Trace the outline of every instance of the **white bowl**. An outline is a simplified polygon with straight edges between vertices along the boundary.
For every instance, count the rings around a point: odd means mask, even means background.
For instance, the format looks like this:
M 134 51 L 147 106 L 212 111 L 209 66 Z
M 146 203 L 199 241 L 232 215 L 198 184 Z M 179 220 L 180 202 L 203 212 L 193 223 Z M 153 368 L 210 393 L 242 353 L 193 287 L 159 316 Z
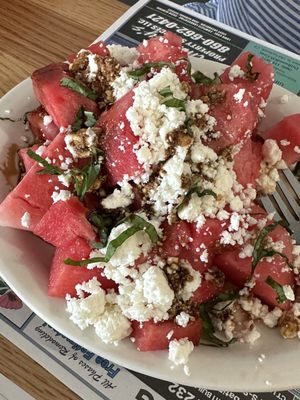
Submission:
M 136 351 L 134 344 L 126 340 L 116 347 L 103 344 L 95 334 L 93 329 L 82 331 L 69 320 L 65 308 L 65 300 L 47 297 L 48 275 L 53 248 L 29 233 L 6 228 L 0 228 L 0 274 L 16 293 L 36 314 L 61 333 L 93 352 L 109 359 L 116 363 L 139 372 L 159 378 L 192 386 L 203 387 L 217 390 L 244 391 L 274 391 L 299 387 L 300 355 L 300 342 L 296 340 L 289 341 L 282 338 L 276 329 L 272 330 L 262 327 L 262 337 L 252 348 L 247 345 L 236 344 L 226 349 L 221 349 L 202 346 L 197 347 L 191 356 L 189 364 L 192 376 L 186 376 L 180 368 L 171 370 L 166 351 L 146 353 Z M 7 116 L 17 118 L 37 106 L 30 79 L 26 79 L 4 96 L 0 101 L 0 116 Z M 9 189 L 1 168 L 12 155 L 13 144 L 24 145 L 20 136 L 26 134 L 22 123 L 13 123 L 6 121 L 0 121 L 0 201 L 4 198 Z M 262 125 L 266 127 L 278 122 L 283 116 L 299 112 L 300 98 L 275 85 L 266 110 L 267 116 Z M 193 59 L 193 65 L 205 73 L 220 72 L 225 65 L 205 60 Z M 284 94 L 288 94 L 289 102 L 281 105 L 280 99 Z M 259 362 L 258 357 L 264 353 L 266 357 L 263 362 Z M 5 112 L 11 110 L 10 114 Z

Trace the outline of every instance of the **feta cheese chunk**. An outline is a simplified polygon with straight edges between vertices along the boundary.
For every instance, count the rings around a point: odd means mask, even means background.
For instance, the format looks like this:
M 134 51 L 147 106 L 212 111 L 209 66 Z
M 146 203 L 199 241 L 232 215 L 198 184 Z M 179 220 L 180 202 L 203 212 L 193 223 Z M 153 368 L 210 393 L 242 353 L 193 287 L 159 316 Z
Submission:
M 185 365 L 188 363 L 189 357 L 192 352 L 194 348 L 194 346 L 192 342 L 186 338 L 182 338 L 178 340 L 176 339 L 171 340 L 169 344 L 169 354 L 168 359 L 176 365 Z

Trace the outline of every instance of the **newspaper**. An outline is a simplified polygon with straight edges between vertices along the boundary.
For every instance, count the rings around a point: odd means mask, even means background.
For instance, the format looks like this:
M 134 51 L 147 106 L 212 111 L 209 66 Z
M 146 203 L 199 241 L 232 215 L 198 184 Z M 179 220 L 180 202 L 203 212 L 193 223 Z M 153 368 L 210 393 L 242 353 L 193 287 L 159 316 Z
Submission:
M 0 333 L 11 341 L 84 399 L 92 400 L 101 398 L 108 400 L 132 399 L 141 400 L 176 400 L 180 399 L 243 400 L 292 400 L 300 397 L 300 390 L 266 393 L 244 393 L 218 392 L 200 388 L 194 388 L 160 380 L 131 371 L 87 350 L 65 337 L 38 317 L 10 290 L 0 289 Z M 132 47 L 144 39 L 172 30 L 183 37 L 184 45 L 192 55 L 224 63 L 229 65 L 244 50 L 253 52 L 274 64 L 276 71 L 276 83 L 292 92 L 300 94 L 300 57 L 296 55 L 230 28 L 166 0 L 142 0 L 137 3 L 105 32 L 100 38 L 108 43 L 116 43 Z M 0 396 L 5 397 L 0 388 Z

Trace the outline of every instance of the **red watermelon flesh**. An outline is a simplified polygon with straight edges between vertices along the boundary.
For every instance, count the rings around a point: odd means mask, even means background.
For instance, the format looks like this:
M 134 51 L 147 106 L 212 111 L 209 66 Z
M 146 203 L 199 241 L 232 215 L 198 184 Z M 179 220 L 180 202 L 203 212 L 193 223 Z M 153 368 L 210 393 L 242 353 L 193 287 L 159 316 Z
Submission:
M 292 270 L 287 265 L 285 260 L 281 257 L 277 255 L 272 258 L 270 262 L 265 258 L 260 261 L 256 266 L 254 276 L 256 279 L 256 283 L 253 289 L 253 293 L 265 303 L 271 306 L 277 306 L 284 309 L 288 308 L 290 304 L 289 302 L 279 304 L 277 300 L 277 295 L 273 288 L 266 283 L 266 279 L 270 276 L 277 282 L 282 285 L 289 285 L 294 286 L 294 275 Z M 239 255 L 242 249 L 236 248 L 217 255 L 214 259 L 214 263 L 225 275 L 229 281 L 241 288 L 251 276 L 251 271 L 252 257 L 240 258 Z M 277 226 L 269 235 L 274 242 L 282 240 L 285 246 L 283 253 L 290 259 L 288 260 L 293 261 L 291 237 L 283 227 Z
M 22 148 L 18 151 L 18 155 L 23 163 L 24 167 L 26 172 L 28 172 L 31 167 L 35 164 L 35 161 L 27 155 L 28 150 L 29 148 L 25 147 L 27 148 Z M 40 146 L 36 144 L 32 146 L 31 145 L 30 149 L 35 152 L 39 147 Z
M 43 216 L 53 203 L 51 196 L 56 186 L 60 189 L 67 189 L 58 181 L 57 176 L 51 175 L 40 175 L 36 173 L 42 168 L 36 162 L 19 183 L 8 195 L 0 205 L 0 225 L 16 228 L 33 230 L 36 224 Z M 58 158 L 60 154 L 63 158 L 70 157 L 70 153 L 65 149 L 64 134 L 59 134 L 47 148 L 43 156 L 55 160 L 54 164 L 59 165 Z M 31 222 L 29 228 L 24 228 L 21 223 L 21 219 L 25 212 L 29 212 L 31 218 Z
M 94 54 L 101 56 L 109 56 L 109 51 L 104 42 L 100 41 L 98 42 L 93 44 L 88 47 L 87 50 Z M 75 53 L 71 53 L 67 58 L 68 62 L 72 63 L 76 57 L 78 55 Z
M 59 201 L 53 204 L 35 227 L 33 233 L 39 236 L 44 240 L 53 245 L 59 247 L 66 247 L 78 237 L 85 239 L 89 241 L 95 240 L 96 236 L 92 226 L 88 221 L 86 217 L 87 211 L 88 211 L 76 197 L 72 197 L 66 201 Z
M 37 98 L 43 106 L 52 117 L 55 124 L 59 127 L 67 127 L 73 124 L 79 109 L 82 105 L 87 111 L 97 112 L 97 104 L 88 98 L 70 89 L 62 86 L 60 84 L 61 79 L 69 76 L 67 64 L 60 63 L 56 64 L 51 64 L 43 68 L 36 70 L 32 75 L 32 79 L 34 91 Z
M 259 106 L 262 100 L 265 102 L 268 98 L 273 86 L 274 78 L 274 72 L 273 65 L 267 63 L 261 58 L 255 55 L 252 59 L 252 73 L 259 73 L 257 79 L 252 81 L 244 77 L 240 77 L 230 78 L 230 71 L 232 66 L 236 65 L 240 66 L 241 70 L 245 72 L 247 71 L 248 58 L 251 53 L 247 52 L 243 52 L 233 63 L 231 67 L 226 68 L 221 77 L 222 82 L 227 83 L 235 83 L 240 84 L 248 90 L 252 95 L 252 102 L 258 106 Z
M 260 172 L 260 165 L 263 157 L 262 154 L 262 143 L 258 142 L 253 142 L 250 137 L 244 141 L 239 152 L 233 157 L 234 163 L 233 168 L 237 176 L 238 182 L 245 187 L 249 184 L 253 185 L 253 187 L 256 187 L 256 179 L 258 179 Z
M 131 337 L 135 338 L 135 344 L 138 350 L 143 351 L 150 351 L 167 349 L 171 340 L 176 339 L 187 338 L 194 343 L 195 346 L 199 345 L 201 332 L 201 322 L 198 318 L 193 321 L 190 321 L 186 327 L 179 326 L 173 321 L 166 321 L 155 323 L 152 321 L 143 322 L 141 325 L 139 321 L 132 321 L 132 326 L 133 330 Z M 167 338 L 168 333 L 172 331 L 174 332 L 170 339 Z
M 164 239 L 160 249 L 162 257 L 179 257 L 179 259 L 188 261 L 192 265 L 194 269 L 200 271 L 201 273 L 207 270 L 211 266 L 214 249 L 220 237 L 221 233 L 226 228 L 222 226 L 226 224 L 216 219 L 211 219 L 207 218 L 203 226 L 198 230 L 195 224 L 184 221 L 179 221 L 171 225 L 166 221 L 162 224 Z
M 114 104 L 110 109 L 101 115 L 96 125 L 102 127 L 105 131 L 102 146 L 105 153 L 105 164 L 109 179 L 109 182 L 113 185 L 122 180 L 125 174 L 132 177 L 137 173 L 141 173 L 143 171 L 143 167 L 138 161 L 133 149 L 134 144 L 137 143 L 138 139 L 133 133 L 131 129 L 130 124 L 126 117 L 126 112 L 133 102 L 133 91 L 130 91 L 116 102 Z
M 210 276 L 208 271 L 208 275 L 204 274 L 201 284 L 194 292 L 193 295 L 190 300 L 197 303 L 202 303 L 207 301 L 213 298 L 219 293 L 221 292 L 224 287 L 224 280 L 222 279 L 210 279 L 209 276 Z M 223 273 L 222 272 L 218 271 L 218 275 Z
M 88 281 L 94 277 L 100 282 L 103 289 L 117 288 L 116 284 L 112 281 L 102 276 L 102 270 L 98 268 L 88 269 L 85 267 L 79 267 L 67 265 L 64 262 L 65 259 L 70 258 L 76 260 L 80 260 L 86 258 L 88 258 L 91 251 L 91 248 L 84 239 L 77 238 L 66 247 L 68 248 L 57 248 L 53 259 L 50 274 L 48 292 L 49 296 L 64 297 L 68 294 L 72 296 L 76 296 L 75 286 L 76 284 Z
M 266 131 L 260 134 L 265 139 L 271 139 L 276 140 L 278 145 L 282 152 L 282 157 L 287 164 L 289 165 L 294 163 L 300 161 L 300 114 L 296 114 L 290 115 L 284 118 L 278 123 Z
M 171 32 L 166 32 L 163 36 L 159 36 L 148 39 L 150 40 L 145 41 L 138 46 L 137 49 L 140 54 L 138 60 L 139 63 L 143 64 L 149 62 L 157 62 L 161 61 L 174 63 L 181 58 L 186 58 L 188 55 L 187 51 L 182 48 L 182 38 L 175 34 Z
M 193 85 L 191 95 L 192 99 L 198 99 L 204 96 L 213 96 L 218 93 L 224 95 L 223 99 L 212 103 L 209 107 L 208 114 L 215 118 L 216 122 L 214 126 L 214 132 L 218 132 L 219 138 L 213 139 L 208 138 L 205 143 L 217 152 L 225 148 L 239 143 L 249 137 L 257 122 L 257 108 L 250 106 L 251 100 L 249 94 L 242 85 L 237 85 L 231 83 L 208 86 L 204 85 Z
M 55 125 L 53 121 L 47 124 L 44 123 L 44 117 L 48 115 L 46 111 L 42 108 L 44 107 L 40 107 L 28 113 L 27 114 L 27 118 L 29 125 L 29 127 L 32 132 L 35 136 L 37 138 L 43 140 L 48 140 L 52 141 L 57 135 L 59 132 L 59 128 Z

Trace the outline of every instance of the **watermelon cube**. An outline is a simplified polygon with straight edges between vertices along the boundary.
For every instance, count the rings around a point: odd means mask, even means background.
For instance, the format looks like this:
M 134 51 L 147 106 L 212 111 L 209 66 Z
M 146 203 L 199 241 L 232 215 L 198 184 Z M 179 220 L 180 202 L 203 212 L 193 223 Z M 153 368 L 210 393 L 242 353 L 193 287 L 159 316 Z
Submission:
M 0 205 L 0 226 L 6 226 L 20 229 L 24 229 L 32 231 L 36 225 L 53 203 L 52 194 L 56 189 L 66 189 L 58 180 L 57 176 L 44 174 L 40 175 L 36 173 L 42 168 L 36 162 L 15 188 L 11 191 Z M 64 134 L 59 134 L 47 148 L 43 156 L 48 157 L 53 160 L 54 164 L 58 164 L 59 156 L 64 159 L 71 156 L 69 152 L 65 149 Z M 21 219 L 27 211 L 30 216 L 30 223 L 28 227 L 22 225 Z
M 257 106 L 251 105 L 251 97 L 249 93 L 243 85 L 239 84 L 227 83 L 229 84 L 209 85 L 197 84 L 193 85 L 191 96 L 194 100 L 206 96 L 211 97 L 220 96 L 220 99 L 213 102 L 210 105 L 208 114 L 214 118 L 216 122 L 213 128 L 214 132 L 218 133 L 218 137 L 212 138 L 208 137 L 205 144 L 217 152 L 225 148 L 239 143 L 249 137 L 257 122 Z
M 35 227 L 33 233 L 39 236 L 44 240 L 53 245 L 59 247 L 66 247 L 78 237 L 83 238 L 89 241 L 95 240 L 96 236 L 95 232 L 92 226 L 88 221 L 86 217 L 87 210 L 79 200 L 75 197 L 71 197 L 68 201 L 59 201 L 53 204 Z
M 32 81 L 35 94 L 37 98 L 46 110 L 52 117 L 55 124 L 59 127 L 67 127 L 75 122 L 76 116 L 81 106 L 82 106 L 88 111 L 97 112 L 97 104 L 88 98 L 70 89 L 62 86 L 60 84 L 61 79 L 69 76 L 68 69 L 68 65 L 63 63 L 58 63 L 56 64 L 51 64 L 43 68 L 36 70 L 32 75 Z
M 272 89 L 274 80 L 274 72 L 273 65 L 267 63 L 261 58 L 255 55 L 251 58 L 252 70 L 253 75 L 250 79 L 245 76 L 234 76 L 231 71 L 233 66 L 238 66 L 242 72 L 239 74 L 247 73 L 249 70 L 249 57 L 252 54 L 248 52 L 243 52 L 233 63 L 230 67 L 226 68 L 222 75 L 220 77 L 223 83 L 232 83 L 240 84 L 249 91 L 253 95 L 251 102 L 257 106 L 261 105 L 261 101 L 266 102 Z
M 190 321 L 186 327 L 179 326 L 173 321 L 164 321 L 156 323 L 153 321 L 148 321 L 141 324 L 137 321 L 132 321 L 132 326 L 133 330 L 131 337 L 135 338 L 135 344 L 138 350 L 143 351 L 150 351 L 167 349 L 171 340 L 176 339 L 187 338 L 195 344 L 193 345 L 198 345 L 200 340 L 201 328 L 201 322 L 198 318 L 193 321 Z M 169 340 L 167 337 L 168 333 L 173 331 L 173 335 Z
M 98 42 L 93 44 L 88 47 L 87 50 L 94 54 L 104 57 L 107 56 L 109 56 L 109 51 L 104 42 L 100 41 Z M 67 58 L 68 62 L 72 63 L 76 57 L 77 55 L 77 53 L 71 53 Z
M 38 107 L 37 109 L 27 113 L 27 118 L 30 129 L 37 139 L 48 140 L 52 141 L 57 135 L 59 133 L 59 129 L 50 118 L 50 123 L 45 117 L 47 117 L 47 113 L 42 107 Z
M 97 122 L 96 126 L 103 128 L 105 132 L 103 139 L 102 147 L 105 153 L 105 164 L 110 184 L 113 185 L 122 180 L 125 174 L 132 177 L 137 173 L 143 172 L 143 166 L 139 163 L 133 150 L 134 148 L 134 144 L 137 143 L 138 139 L 133 133 L 131 129 L 130 124 L 126 117 L 126 112 L 133 102 L 133 92 L 132 90 L 118 100 L 114 104 L 110 109 L 102 114 Z
M 48 290 L 48 294 L 51 296 L 60 297 L 65 297 L 67 293 L 74 297 L 76 294 L 75 288 L 76 284 L 84 282 L 96 277 L 101 284 L 103 289 L 117 289 L 116 283 L 102 276 L 102 270 L 98 268 L 90 269 L 90 270 L 85 267 L 81 267 L 66 265 L 64 262 L 65 259 L 70 258 L 76 260 L 80 260 L 88 257 L 92 249 L 84 239 L 80 238 L 77 238 L 65 248 L 57 248 L 51 266 Z
M 282 157 L 287 164 L 289 165 L 294 163 L 300 161 L 300 114 L 296 114 L 290 115 L 284 118 L 278 123 L 266 131 L 260 134 L 265 139 L 271 139 L 276 140 L 278 145 L 282 152 Z
M 24 168 L 27 173 L 30 169 L 35 163 L 35 162 L 32 158 L 27 155 L 28 150 L 27 146 L 26 148 L 22 148 L 18 151 L 18 155 L 23 164 Z M 39 147 L 40 146 L 36 144 L 32 146 L 31 145 L 30 149 L 35 152 Z

